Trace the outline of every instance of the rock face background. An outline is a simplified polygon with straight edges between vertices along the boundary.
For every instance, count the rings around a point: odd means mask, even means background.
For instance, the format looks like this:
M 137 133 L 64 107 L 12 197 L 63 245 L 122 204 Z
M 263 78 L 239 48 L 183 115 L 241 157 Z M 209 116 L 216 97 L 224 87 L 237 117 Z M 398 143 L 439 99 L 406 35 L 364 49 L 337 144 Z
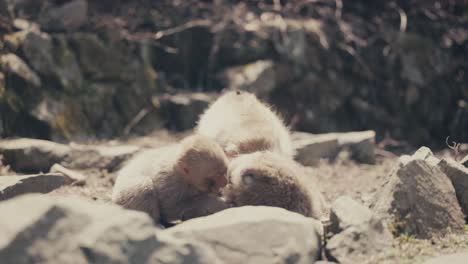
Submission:
M 89 1 L 84 0 L 46 1 L 2 1 L 0 7 L 0 137 L 23 136 L 59 140 L 81 140 L 119 136 L 131 133 L 146 133 L 154 128 L 167 127 L 178 130 L 191 128 L 195 121 L 174 105 L 189 109 L 189 113 L 200 111 L 210 102 L 206 98 L 192 97 L 190 91 L 219 91 L 225 87 L 236 87 L 254 91 L 273 104 L 290 122 L 294 129 L 311 132 L 327 132 L 376 129 L 378 140 L 387 134 L 398 139 L 404 139 L 416 145 L 442 145 L 447 135 L 459 143 L 468 140 L 467 39 L 466 5 L 461 1 L 339 1 L 342 5 L 330 0 L 313 2 L 301 1 L 280 1 L 281 6 L 275 6 L 272 1 L 150 1 Z M 182 91 L 188 93 L 185 98 L 174 98 L 170 95 Z

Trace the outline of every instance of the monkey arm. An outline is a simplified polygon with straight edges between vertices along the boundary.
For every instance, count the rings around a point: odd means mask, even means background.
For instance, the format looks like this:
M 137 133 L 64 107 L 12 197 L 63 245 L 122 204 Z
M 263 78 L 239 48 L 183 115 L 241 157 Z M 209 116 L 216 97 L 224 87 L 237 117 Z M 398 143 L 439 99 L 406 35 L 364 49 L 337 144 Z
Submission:
M 193 218 L 210 215 L 211 214 L 221 211 L 230 207 L 224 200 L 218 197 L 206 194 L 200 194 L 184 202 L 180 209 L 180 220 L 187 220 Z
M 146 179 L 143 181 L 120 191 L 113 201 L 125 208 L 145 212 L 149 214 L 154 220 L 157 224 L 160 220 L 160 211 L 158 198 L 150 179 Z

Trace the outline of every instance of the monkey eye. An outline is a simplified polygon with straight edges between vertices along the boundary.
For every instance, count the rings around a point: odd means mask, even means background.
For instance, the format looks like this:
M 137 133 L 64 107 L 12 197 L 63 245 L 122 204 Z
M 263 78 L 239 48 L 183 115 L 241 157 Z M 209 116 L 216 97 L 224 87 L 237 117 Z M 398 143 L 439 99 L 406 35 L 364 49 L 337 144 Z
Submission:
M 249 185 L 253 184 L 254 180 L 254 175 L 250 173 L 247 173 L 243 175 L 242 179 L 244 184 Z

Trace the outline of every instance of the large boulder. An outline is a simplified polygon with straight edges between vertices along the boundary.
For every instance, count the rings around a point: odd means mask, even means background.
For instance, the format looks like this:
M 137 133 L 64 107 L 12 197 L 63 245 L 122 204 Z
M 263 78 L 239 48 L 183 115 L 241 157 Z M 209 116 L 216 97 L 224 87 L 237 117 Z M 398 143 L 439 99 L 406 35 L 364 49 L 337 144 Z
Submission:
M 46 174 L 26 175 L 0 176 L 0 200 L 5 200 L 22 194 L 31 193 L 46 193 L 72 182 L 72 180 L 64 175 L 60 173 L 50 173 Z
M 326 243 L 326 252 L 332 259 L 336 260 L 340 263 L 361 263 L 368 259 L 369 255 L 377 254 L 386 250 L 392 245 L 393 238 L 391 233 L 382 221 L 370 211 L 370 209 L 348 197 L 340 197 L 332 204 L 330 217 L 331 225 L 331 231 L 336 234 Z
M 75 92 L 82 88 L 83 80 L 82 74 L 78 64 L 74 53 L 69 47 L 66 37 L 64 35 L 58 34 L 51 36 L 45 33 L 37 31 L 28 31 L 22 43 L 22 50 L 27 60 L 30 64 L 37 72 L 46 77 L 56 81 L 61 86 L 59 87 L 69 92 Z
M 126 73 L 125 72 L 126 63 L 124 54 L 121 53 L 125 52 L 114 45 L 109 48 L 109 44 L 105 43 L 95 34 L 78 32 L 72 34 L 70 37 L 70 45 L 77 51 L 77 55 L 79 59 L 79 63 L 86 77 L 92 80 L 101 80 L 105 81 L 114 80 L 125 80 Z
M 0 203 L 0 211 L 2 215 L 0 222 L 0 259 L 8 263 L 51 263 L 55 262 L 66 263 L 208 263 L 213 258 L 208 249 L 185 240 L 181 240 L 162 234 L 160 230 L 154 226 L 151 218 L 144 213 L 130 210 L 125 210 L 118 206 L 93 202 L 76 197 L 63 197 L 59 199 L 38 195 L 26 195 Z
M 187 221 L 165 231 L 178 238 L 190 238 L 212 249 L 218 259 L 229 263 L 312 263 L 320 257 L 321 247 L 321 235 L 323 231 L 320 223 L 312 218 L 307 218 L 299 214 L 293 213 L 281 208 L 258 206 L 246 206 L 225 210 L 210 216 Z
M 458 203 L 454 188 L 450 180 L 441 169 L 437 166 L 438 162 L 427 147 L 422 147 L 412 156 L 401 156 L 397 165 L 390 174 L 387 182 L 377 191 L 374 199 L 371 203 L 372 209 L 380 215 L 386 218 L 393 232 L 398 233 L 406 233 L 421 238 L 429 238 L 435 235 L 440 235 L 445 234 L 449 228 L 454 232 L 462 231 L 464 227 L 464 216 Z
M 468 216 L 468 169 L 459 163 L 453 160 L 449 159 L 442 159 L 438 164 L 439 168 L 448 176 L 454 186 L 458 201 L 460 205 L 465 216 Z

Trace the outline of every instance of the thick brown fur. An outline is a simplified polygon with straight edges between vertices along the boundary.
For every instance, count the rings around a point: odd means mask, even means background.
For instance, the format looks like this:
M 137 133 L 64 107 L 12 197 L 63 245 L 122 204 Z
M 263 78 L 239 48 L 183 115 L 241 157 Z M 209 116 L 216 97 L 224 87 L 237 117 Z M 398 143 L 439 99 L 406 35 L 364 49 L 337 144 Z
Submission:
M 265 104 L 259 101 L 255 95 L 244 91 L 231 91 L 224 94 L 213 103 L 201 116 L 196 129 L 198 133 L 215 139 L 225 151 L 229 157 L 234 157 L 238 155 L 267 150 L 283 155 L 289 158 L 293 157 L 293 151 L 289 131 L 280 117 Z
M 226 185 L 227 159 L 223 151 L 217 143 L 211 139 L 200 135 L 194 135 L 185 139 L 180 143 L 156 149 L 146 150 L 135 157 L 119 171 L 113 191 L 112 201 L 126 208 L 147 212 L 156 222 L 167 223 L 178 220 L 185 220 L 196 217 L 207 215 L 227 208 L 227 204 L 218 196 L 220 189 Z
M 295 162 L 282 156 L 272 152 L 257 152 L 238 156 L 231 161 L 228 174 L 230 182 L 222 192 L 227 202 L 235 206 L 252 205 L 262 205 L 279 207 L 311 217 L 319 219 L 324 215 L 325 211 L 324 200 L 319 190 L 318 186 L 310 186 L 311 181 L 306 174 L 304 168 Z

